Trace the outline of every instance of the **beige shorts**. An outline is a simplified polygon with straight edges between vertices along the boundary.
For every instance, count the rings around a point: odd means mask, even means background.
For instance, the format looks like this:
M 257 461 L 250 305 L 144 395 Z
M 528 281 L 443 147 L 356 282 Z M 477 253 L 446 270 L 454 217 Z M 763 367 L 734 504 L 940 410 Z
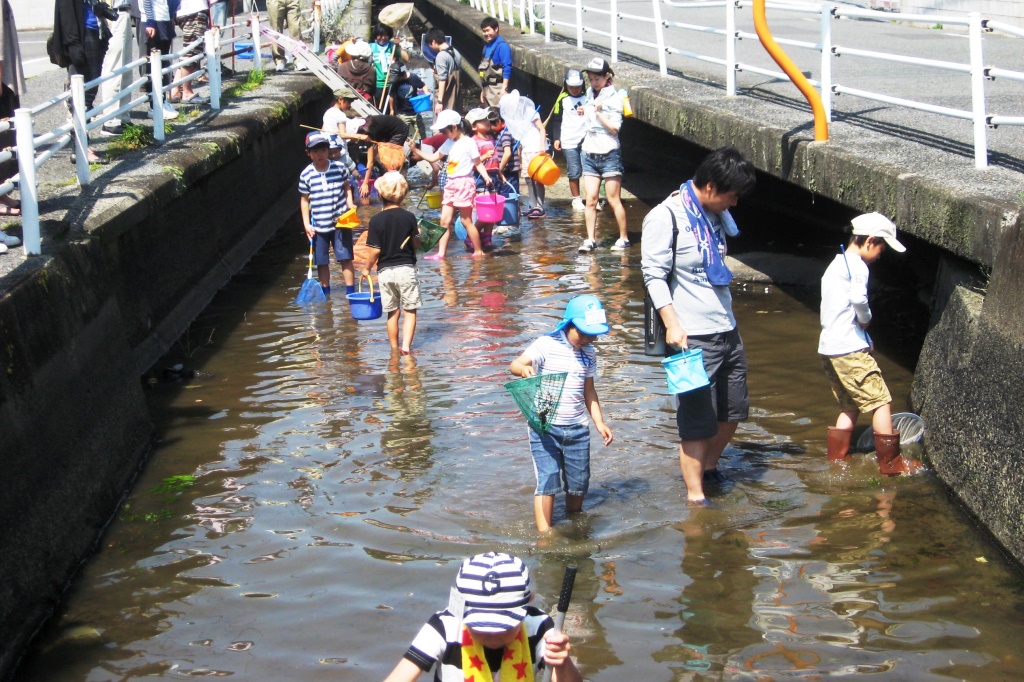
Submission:
M 400 308 L 404 310 L 416 310 L 422 306 L 419 289 L 416 267 L 408 265 L 388 268 L 378 273 L 378 282 L 383 310 L 389 313 Z
M 842 411 L 868 413 L 891 402 L 891 397 L 875 359 L 865 349 L 839 356 L 821 356 L 823 368 Z

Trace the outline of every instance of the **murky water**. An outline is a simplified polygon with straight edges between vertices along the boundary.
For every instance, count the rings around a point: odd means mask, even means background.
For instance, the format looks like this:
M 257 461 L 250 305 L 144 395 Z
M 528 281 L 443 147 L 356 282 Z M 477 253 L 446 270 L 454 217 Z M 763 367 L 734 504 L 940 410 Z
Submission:
M 779 679 L 875 672 L 874 679 L 1017 679 L 1022 672 L 1019 645 L 1024 638 L 1024 592 L 1019 575 L 955 506 L 932 477 L 881 482 L 867 457 L 840 474 L 825 462 L 823 433 L 836 412 L 816 358 L 817 309 L 771 287 L 736 287 L 736 313 L 748 348 L 753 415 L 724 457 L 724 470 L 735 482 L 709 511 L 686 509 L 669 403 L 657 362 L 640 354 L 642 305 L 639 251 L 577 256 L 582 223 L 561 204 L 546 221 L 486 259 L 419 264 L 424 301 L 413 357 L 391 358 L 382 321 L 355 323 L 340 299 L 327 309 L 301 310 L 290 304 L 305 272 L 305 252 L 293 226 L 283 230 L 215 300 L 172 354 L 201 373 L 180 383 L 160 380 L 150 389 L 160 443 L 133 493 L 55 622 L 19 674 L 19 680 L 132 680 L 150 677 L 230 676 L 250 680 L 371 680 L 384 678 L 427 616 L 444 605 L 460 558 L 499 548 L 528 558 L 543 606 L 550 606 L 567 560 L 580 564 L 568 625 L 584 675 L 590 680 Z M 585 290 L 602 296 L 614 331 L 599 342 L 599 393 L 617 440 L 609 447 L 593 445 L 593 488 L 581 517 L 559 523 L 557 536 L 542 546 L 532 525 L 531 498 L 534 482 L 524 422 L 502 387 L 510 360 L 558 319 L 566 299 Z M 905 409 L 911 374 L 885 355 L 879 357 L 899 409 Z M 631 207 L 636 225 L 646 207 Z

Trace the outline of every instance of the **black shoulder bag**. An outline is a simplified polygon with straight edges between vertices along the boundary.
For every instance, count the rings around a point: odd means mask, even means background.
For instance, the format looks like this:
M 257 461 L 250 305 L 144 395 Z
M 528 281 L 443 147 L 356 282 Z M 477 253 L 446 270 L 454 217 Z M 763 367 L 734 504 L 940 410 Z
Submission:
M 657 309 L 655 309 L 653 302 L 645 286 L 644 314 L 645 324 L 644 354 L 647 356 L 664 357 L 668 355 L 668 351 L 665 337 L 666 329 Z M 678 230 L 676 218 L 672 209 L 667 207 L 672 223 L 672 231 L 671 250 L 672 254 L 671 267 L 666 281 L 671 293 L 671 286 L 674 276 Z

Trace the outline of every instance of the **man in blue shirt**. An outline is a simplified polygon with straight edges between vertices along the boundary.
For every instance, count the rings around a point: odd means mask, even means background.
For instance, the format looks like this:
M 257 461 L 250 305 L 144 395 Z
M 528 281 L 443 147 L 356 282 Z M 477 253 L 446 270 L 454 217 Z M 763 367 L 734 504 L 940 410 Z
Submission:
M 512 69 L 512 54 L 510 46 L 499 34 L 499 23 L 494 17 L 486 17 L 481 23 L 482 34 L 486 44 L 484 48 L 482 59 L 478 68 L 483 84 L 480 96 L 480 102 L 485 105 L 498 107 L 501 96 L 507 93 Z

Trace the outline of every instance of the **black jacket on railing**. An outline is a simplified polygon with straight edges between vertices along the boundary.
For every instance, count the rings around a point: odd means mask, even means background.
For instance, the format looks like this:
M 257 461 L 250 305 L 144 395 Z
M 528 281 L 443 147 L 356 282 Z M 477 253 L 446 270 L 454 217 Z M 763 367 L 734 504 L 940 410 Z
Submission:
M 58 65 L 71 63 L 81 72 L 85 68 L 86 58 L 83 46 L 83 38 L 85 30 L 85 9 L 83 0 L 56 0 L 55 5 L 53 40 L 48 42 L 47 47 L 51 62 Z

